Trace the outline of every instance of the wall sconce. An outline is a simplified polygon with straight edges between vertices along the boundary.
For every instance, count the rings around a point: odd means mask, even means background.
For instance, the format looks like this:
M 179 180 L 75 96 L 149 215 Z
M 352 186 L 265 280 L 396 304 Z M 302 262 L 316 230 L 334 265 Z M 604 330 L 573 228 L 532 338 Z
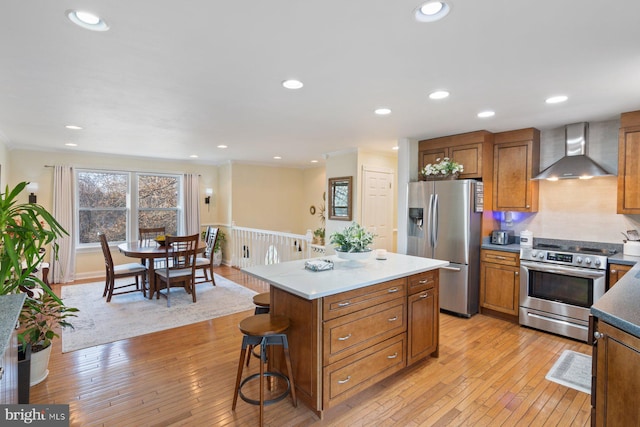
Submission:
M 28 199 L 29 203 L 33 204 L 37 203 L 37 197 L 35 193 L 38 191 L 38 183 L 32 182 L 30 182 L 26 187 L 27 191 L 31 192 L 30 193 L 28 197 Z
M 211 188 L 206 188 L 205 191 L 206 196 L 204 200 L 204 201 L 207 206 L 209 211 L 209 208 L 211 196 L 213 193 L 213 189 Z

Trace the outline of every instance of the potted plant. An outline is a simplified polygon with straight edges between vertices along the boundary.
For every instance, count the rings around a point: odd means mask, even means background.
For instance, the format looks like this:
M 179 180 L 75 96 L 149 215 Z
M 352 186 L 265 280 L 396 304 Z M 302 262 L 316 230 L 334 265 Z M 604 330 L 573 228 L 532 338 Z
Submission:
M 325 229 L 321 227 L 313 231 L 314 238 L 314 242 L 313 243 L 324 246 L 325 242 L 324 243 L 325 235 Z
M 27 182 L 21 182 L 12 189 L 7 186 L 5 192 L 0 194 L 0 295 L 14 294 L 22 292 L 28 294 L 19 318 L 24 331 L 18 335 L 24 347 L 32 345 L 31 352 L 32 359 L 42 346 L 41 340 L 35 340 L 34 326 L 42 331 L 49 344 L 51 339 L 56 336 L 55 326 L 71 326 L 65 319 L 77 310 L 66 306 L 35 273 L 44 259 L 46 245 L 51 245 L 54 256 L 57 256 L 57 245 L 54 239 L 69 234 L 44 207 L 35 203 L 18 203 L 18 196 L 26 188 Z M 57 321 L 48 320 L 48 323 L 42 324 L 43 318 L 51 319 L 50 317 L 64 316 Z
M 216 242 L 214 246 L 213 261 L 213 266 L 220 266 L 222 262 L 222 245 L 226 240 L 226 236 L 224 232 L 219 228 Z
M 20 321 L 20 330 L 18 337 L 24 346 L 30 346 L 31 352 L 30 385 L 38 384 L 46 378 L 48 374 L 47 368 L 52 346 L 52 339 L 59 337 L 57 330 L 62 327 L 73 327 L 67 318 L 76 316 L 77 309 L 65 306 L 62 301 L 51 292 L 46 292 L 40 288 L 29 289 L 28 294 L 19 317 Z
M 436 158 L 436 164 L 427 164 L 421 171 L 421 175 L 425 180 L 442 179 L 457 179 L 460 173 L 464 171 L 464 166 L 447 157 L 444 157 L 444 159 Z
M 371 250 L 368 246 L 372 243 L 376 235 L 367 231 L 361 226 L 354 221 L 352 224 L 348 226 L 341 232 L 335 232 L 330 235 L 330 243 L 334 245 L 337 255 L 342 258 L 349 259 L 363 259 L 368 257 Z

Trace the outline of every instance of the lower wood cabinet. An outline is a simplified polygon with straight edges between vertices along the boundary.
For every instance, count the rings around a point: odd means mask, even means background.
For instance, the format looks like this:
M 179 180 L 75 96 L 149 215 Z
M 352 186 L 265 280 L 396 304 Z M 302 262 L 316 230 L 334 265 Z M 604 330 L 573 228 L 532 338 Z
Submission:
M 621 264 L 610 263 L 608 266 L 608 288 L 613 287 L 633 266 Z
M 591 317 L 593 324 L 590 328 L 598 338 L 594 341 L 592 371 L 592 390 L 591 401 L 592 405 L 591 424 L 597 426 L 628 426 L 637 425 L 640 418 L 640 339 L 621 330 L 601 320 Z
M 519 271 L 519 253 L 490 250 L 481 250 L 480 279 L 480 305 L 481 309 L 488 309 L 518 317 L 519 305 L 520 274 Z
M 408 314 L 407 366 L 429 356 L 438 357 L 439 315 L 439 276 L 437 272 L 431 271 L 409 277 Z

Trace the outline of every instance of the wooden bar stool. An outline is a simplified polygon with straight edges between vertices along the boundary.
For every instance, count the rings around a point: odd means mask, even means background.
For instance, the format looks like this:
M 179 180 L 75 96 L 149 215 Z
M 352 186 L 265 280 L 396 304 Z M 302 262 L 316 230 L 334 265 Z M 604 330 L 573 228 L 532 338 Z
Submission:
M 263 426 L 264 412 L 264 406 L 283 400 L 290 392 L 294 407 L 298 407 L 288 345 L 287 336 L 284 332 L 289 328 L 289 319 L 285 316 L 265 314 L 259 314 L 243 319 L 239 325 L 240 331 L 244 334 L 238 367 L 232 410 L 235 410 L 238 396 L 248 403 L 260 406 L 260 426 Z M 267 347 L 273 345 L 279 345 L 283 347 L 288 377 L 278 372 L 265 371 L 264 366 L 267 361 Z M 279 395 L 271 399 L 266 400 L 264 395 L 265 377 L 277 377 L 283 379 L 287 385 L 287 389 Z M 250 357 L 250 347 L 260 345 L 260 372 L 249 376 L 242 380 L 245 360 Z M 242 391 L 243 386 L 248 382 L 259 377 L 260 389 L 259 400 L 251 399 L 245 396 Z
M 254 314 L 262 314 L 269 313 L 270 309 L 270 292 L 263 293 L 257 294 L 253 296 L 253 302 L 256 306 Z

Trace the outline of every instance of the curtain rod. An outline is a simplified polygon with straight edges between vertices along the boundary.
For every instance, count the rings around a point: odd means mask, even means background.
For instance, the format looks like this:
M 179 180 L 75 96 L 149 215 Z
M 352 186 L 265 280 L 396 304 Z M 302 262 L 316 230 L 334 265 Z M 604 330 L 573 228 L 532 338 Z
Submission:
M 74 167 L 75 168 L 80 169 L 100 171 L 113 172 L 124 172 L 135 173 L 152 174 L 156 174 L 160 173 L 165 174 L 171 174 L 173 173 L 153 171 L 128 170 L 116 169 L 112 168 L 108 169 L 104 168 L 84 167 Z M 45 163 L 44 168 L 54 168 L 56 165 L 46 165 Z M 174 172 L 173 174 L 186 174 L 188 172 Z M 198 174 L 199 178 L 203 174 Z

